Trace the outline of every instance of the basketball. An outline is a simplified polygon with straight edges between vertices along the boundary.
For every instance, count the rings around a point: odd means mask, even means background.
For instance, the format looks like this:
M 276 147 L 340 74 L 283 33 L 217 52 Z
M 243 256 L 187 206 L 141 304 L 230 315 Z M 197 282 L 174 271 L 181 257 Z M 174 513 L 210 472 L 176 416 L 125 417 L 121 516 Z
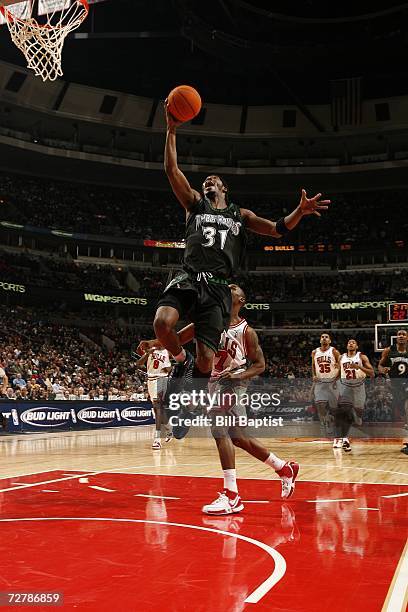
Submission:
M 168 97 L 168 109 L 171 115 L 178 121 L 185 122 L 190 120 L 197 116 L 201 109 L 202 104 L 200 95 L 193 87 L 186 85 L 180 85 L 171 91 Z

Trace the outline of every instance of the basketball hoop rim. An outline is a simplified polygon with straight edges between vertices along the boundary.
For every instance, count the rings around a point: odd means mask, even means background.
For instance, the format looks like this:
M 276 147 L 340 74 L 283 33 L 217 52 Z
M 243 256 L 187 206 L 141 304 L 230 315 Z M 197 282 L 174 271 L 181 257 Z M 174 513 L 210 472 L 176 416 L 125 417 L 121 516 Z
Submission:
M 7 21 L 12 22 L 20 22 L 20 24 L 24 24 L 28 21 L 19 17 L 14 17 L 11 13 L 3 4 L 0 8 L 1 13 Z M 78 18 L 80 24 L 88 15 L 89 11 L 89 7 L 88 0 L 74 0 L 77 4 L 81 4 L 83 6 L 85 13 Z M 37 26 L 40 28 L 48 29 L 51 27 L 55 29 L 63 29 L 64 26 L 59 25 L 51 26 L 47 24 L 41 24 L 37 22 Z

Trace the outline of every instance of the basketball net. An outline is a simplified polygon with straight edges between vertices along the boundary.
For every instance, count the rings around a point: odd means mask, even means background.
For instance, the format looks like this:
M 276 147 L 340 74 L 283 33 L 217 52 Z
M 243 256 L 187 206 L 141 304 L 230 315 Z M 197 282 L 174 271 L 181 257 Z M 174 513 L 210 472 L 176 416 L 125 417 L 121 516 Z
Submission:
M 27 2 L 0 7 L 1 12 L 5 19 L 13 42 L 23 53 L 27 62 L 27 67 L 31 69 L 45 81 L 48 80 L 53 81 L 63 75 L 62 66 L 62 53 L 65 40 L 69 33 L 78 28 L 88 15 L 89 8 L 87 0 L 57 0 L 52 0 L 52 5 L 56 7 L 52 12 L 44 16 L 43 23 L 39 23 L 38 18 L 32 17 L 34 5 L 42 0 L 30 0 Z

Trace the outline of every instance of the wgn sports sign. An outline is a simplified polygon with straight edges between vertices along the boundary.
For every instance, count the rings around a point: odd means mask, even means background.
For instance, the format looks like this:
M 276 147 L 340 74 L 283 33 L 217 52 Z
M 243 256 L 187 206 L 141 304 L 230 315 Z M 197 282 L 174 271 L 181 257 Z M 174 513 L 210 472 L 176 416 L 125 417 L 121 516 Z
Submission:
M 59 431 L 86 429 L 96 429 L 108 427 L 148 425 L 154 422 L 150 403 L 146 402 L 83 402 L 66 401 L 42 402 L 0 402 L 0 410 L 7 418 L 9 432 L 26 432 Z

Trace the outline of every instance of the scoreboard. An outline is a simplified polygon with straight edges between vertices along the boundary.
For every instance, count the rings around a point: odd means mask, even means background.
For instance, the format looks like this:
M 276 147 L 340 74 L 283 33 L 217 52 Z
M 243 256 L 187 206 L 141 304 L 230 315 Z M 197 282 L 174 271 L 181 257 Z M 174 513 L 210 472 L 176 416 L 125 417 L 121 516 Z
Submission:
M 394 304 L 389 304 L 388 308 L 389 310 L 388 314 L 388 318 L 390 322 L 408 322 L 408 303 L 392 303 Z

